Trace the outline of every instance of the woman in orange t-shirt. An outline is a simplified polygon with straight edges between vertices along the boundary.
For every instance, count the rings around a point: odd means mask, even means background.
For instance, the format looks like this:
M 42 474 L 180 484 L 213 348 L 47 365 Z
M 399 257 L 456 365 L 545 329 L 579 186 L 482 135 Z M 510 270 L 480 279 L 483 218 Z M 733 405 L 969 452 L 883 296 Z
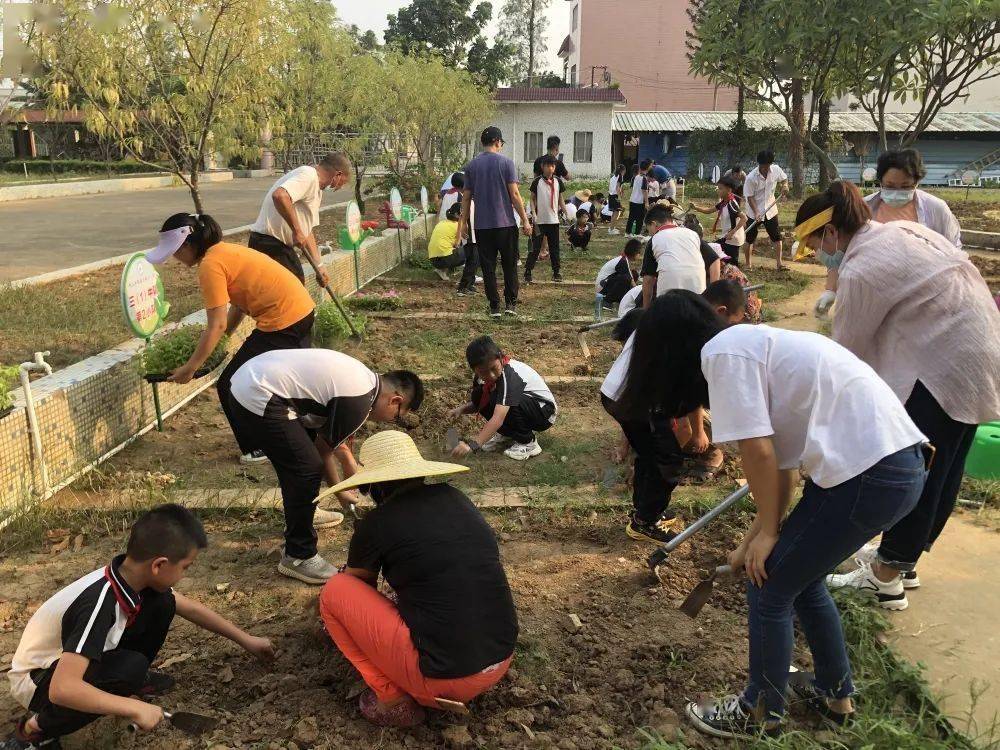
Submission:
M 310 348 L 315 304 L 310 294 L 292 273 L 276 261 L 256 250 L 222 241 L 222 229 L 211 216 L 181 213 L 170 216 L 161 227 L 159 245 L 145 257 L 152 263 L 160 264 L 173 257 L 190 267 L 198 266 L 198 278 L 206 309 L 207 325 L 194 352 L 186 363 L 172 372 L 168 379 L 179 384 L 188 383 L 208 358 L 224 334 L 232 333 L 247 314 L 256 322 L 256 328 L 247 338 L 220 375 L 216 385 L 223 410 L 230 419 L 230 380 L 240 366 L 257 355 L 275 349 Z M 260 463 L 268 460 L 264 456 L 241 445 L 242 463 Z

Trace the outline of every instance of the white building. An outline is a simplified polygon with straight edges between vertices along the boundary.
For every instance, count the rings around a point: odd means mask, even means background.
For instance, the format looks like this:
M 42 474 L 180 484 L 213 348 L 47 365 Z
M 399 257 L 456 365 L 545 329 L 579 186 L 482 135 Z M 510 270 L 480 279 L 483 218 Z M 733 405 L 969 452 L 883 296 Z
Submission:
M 503 133 L 506 144 L 503 153 L 512 158 L 521 175 L 531 175 L 533 162 L 544 153 L 547 139 L 554 135 L 560 137 L 563 160 L 572 178 L 604 178 L 612 174 L 612 127 L 614 110 L 626 106 L 626 97 L 616 88 L 501 88 L 496 91 L 497 112 L 496 123 Z

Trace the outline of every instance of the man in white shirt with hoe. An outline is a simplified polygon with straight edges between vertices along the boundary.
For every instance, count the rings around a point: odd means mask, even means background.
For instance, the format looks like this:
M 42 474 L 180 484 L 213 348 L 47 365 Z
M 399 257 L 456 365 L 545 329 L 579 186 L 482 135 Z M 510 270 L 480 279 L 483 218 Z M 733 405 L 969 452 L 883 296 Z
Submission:
M 352 164 L 344 154 L 335 152 L 325 156 L 315 166 L 305 165 L 288 172 L 277 180 L 265 196 L 257 219 L 250 229 L 249 247 L 262 252 L 280 263 L 304 282 L 304 269 L 295 249 L 300 248 L 312 259 L 318 271 L 318 279 L 325 288 L 330 278 L 323 267 L 313 230 L 319 223 L 319 210 L 322 200 L 322 191 L 329 188 L 338 189 L 346 185 L 352 170 Z
M 776 251 L 776 263 L 778 271 L 782 269 L 782 255 L 783 247 L 775 190 L 780 186 L 782 199 L 788 196 L 788 177 L 781 167 L 774 164 L 774 152 L 769 150 L 759 152 L 757 159 L 759 165 L 746 176 L 743 191 L 748 206 L 747 215 L 752 224 L 746 232 L 746 270 L 752 270 L 752 256 L 759 229 L 763 225 Z

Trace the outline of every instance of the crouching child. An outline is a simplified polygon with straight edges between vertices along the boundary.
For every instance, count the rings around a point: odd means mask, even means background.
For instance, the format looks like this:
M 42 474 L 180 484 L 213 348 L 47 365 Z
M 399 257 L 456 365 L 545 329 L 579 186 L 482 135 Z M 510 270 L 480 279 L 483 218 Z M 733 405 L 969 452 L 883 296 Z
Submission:
M 172 589 L 184 576 L 208 541 L 198 517 L 177 504 L 160 505 L 139 517 L 131 531 L 126 552 L 54 594 L 32 616 L 24 630 L 9 673 L 13 698 L 30 712 L 18 722 L 15 733 L 0 744 L 0 750 L 59 749 L 59 738 L 75 732 L 103 716 L 121 716 L 145 731 L 152 730 L 164 717 L 162 708 L 141 699 L 166 693 L 175 683 L 167 673 L 150 668 L 164 642 L 175 614 L 206 630 L 228 638 L 259 659 L 270 660 L 275 654 L 269 639 L 252 636 L 212 610 Z
M 460 441 L 451 453 L 454 458 L 460 458 L 472 452 L 492 452 L 502 450 L 507 457 L 516 460 L 526 460 L 543 452 L 536 439 L 535 433 L 546 430 L 554 424 L 558 411 L 553 394 L 539 374 L 531 367 L 504 354 L 495 342 L 487 335 L 473 340 L 466 349 L 467 364 L 475 372 L 469 401 L 448 413 L 453 420 L 464 414 L 478 413 L 487 421 L 476 437 Z

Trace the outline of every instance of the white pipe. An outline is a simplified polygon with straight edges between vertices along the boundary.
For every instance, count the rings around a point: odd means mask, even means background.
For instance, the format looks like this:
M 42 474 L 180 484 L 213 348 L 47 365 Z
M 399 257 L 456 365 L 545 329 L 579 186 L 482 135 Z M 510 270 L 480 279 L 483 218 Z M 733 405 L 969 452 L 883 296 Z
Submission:
M 21 385 L 26 404 L 26 409 L 35 457 L 39 464 L 42 486 L 41 497 L 49 497 L 49 477 L 45 460 L 38 420 L 36 414 L 30 382 L 29 371 L 39 371 L 51 376 L 53 369 L 44 361 L 44 357 L 51 355 L 49 351 L 36 352 L 32 361 L 22 363 L 19 368 Z

